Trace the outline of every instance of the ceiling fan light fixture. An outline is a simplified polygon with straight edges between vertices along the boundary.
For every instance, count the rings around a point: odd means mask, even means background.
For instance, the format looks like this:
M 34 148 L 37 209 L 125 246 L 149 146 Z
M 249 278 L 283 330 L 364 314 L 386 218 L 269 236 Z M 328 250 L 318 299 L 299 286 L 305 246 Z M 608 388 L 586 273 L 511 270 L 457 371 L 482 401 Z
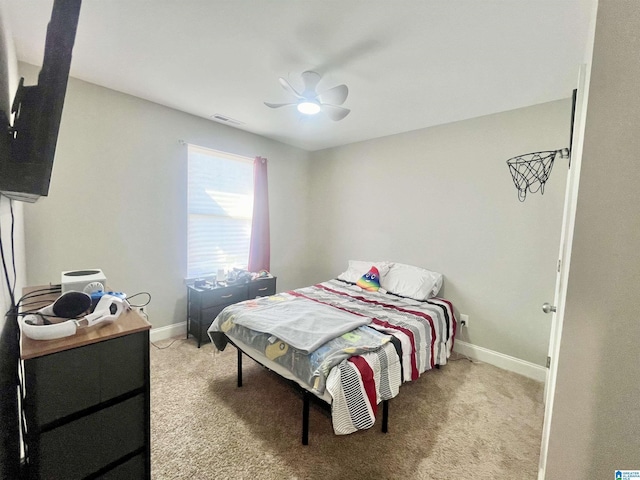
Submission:
M 301 113 L 308 115 L 314 115 L 320 112 L 320 105 L 314 101 L 304 100 L 297 104 L 297 110 Z
M 321 92 L 317 92 L 316 88 L 321 78 L 318 73 L 310 71 L 306 71 L 302 73 L 302 80 L 305 88 L 300 92 L 293 87 L 287 80 L 281 77 L 279 79 L 281 86 L 296 99 L 287 103 L 278 103 L 262 102 L 269 108 L 277 109 L 282 107 L 295 106 L 301 114 L 310 116 L 315 115 L 321 112 L 334 121 L 339 121 L 345 118 L 350 112 L 350 110 L 341 106 L 345 101 L 349 92 L 348 86 L 342 84 Z

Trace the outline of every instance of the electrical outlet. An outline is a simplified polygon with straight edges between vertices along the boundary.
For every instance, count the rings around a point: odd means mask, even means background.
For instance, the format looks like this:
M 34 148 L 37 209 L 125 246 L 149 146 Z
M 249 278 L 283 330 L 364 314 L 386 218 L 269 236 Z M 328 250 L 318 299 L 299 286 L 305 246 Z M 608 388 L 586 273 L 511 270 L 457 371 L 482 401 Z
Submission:
M 465 314 L 460 314 L 460 322 L 461 326 L 466 327 L 468 328 L 469 324 L 469 316 Z

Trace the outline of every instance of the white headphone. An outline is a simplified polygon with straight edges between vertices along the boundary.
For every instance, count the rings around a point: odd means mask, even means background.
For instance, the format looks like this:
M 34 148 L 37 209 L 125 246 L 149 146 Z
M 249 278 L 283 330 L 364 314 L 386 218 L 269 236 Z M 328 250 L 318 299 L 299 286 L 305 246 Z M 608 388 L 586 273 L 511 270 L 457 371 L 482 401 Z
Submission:
M 62 295 L 52 304 L 41 309 L 34 313 L 25 315 L 19 319 L 23 334 L 34 340 L 50 340 L 74 335 L 79 328 L 87 328 L 103 322 L 111 323 L 115 321 L 125 309 L 125 301 L 121 298 L 106 294 L 101 297 L 92 313 L 80 318 L 68 318 L 64 321 L 59 323 L 50 323 L 46 317 L 67 317 L 74 316 L 73 309 L 82 309 L 77 315 L 87 311 L 91 304 L 91 296 L 82 292 L 69 291 Z M 74 308 L 70 307 L 72 303 Z

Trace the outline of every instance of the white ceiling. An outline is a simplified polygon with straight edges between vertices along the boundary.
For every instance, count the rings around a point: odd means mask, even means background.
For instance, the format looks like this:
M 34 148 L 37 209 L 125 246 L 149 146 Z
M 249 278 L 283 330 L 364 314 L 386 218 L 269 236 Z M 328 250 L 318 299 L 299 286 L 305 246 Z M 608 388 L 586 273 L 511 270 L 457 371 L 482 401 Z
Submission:
M 238 128 L 309 150 L 317 150 L 569 97 L 576 84 L 579 63 L 583 64 L 594 0 L 172 0 L 83 0 L 71 67 L 74 77 L 203 117 L 220 114 L 244 123 Z M 352 111 L 343 121 L 334 122 L 322 115 L 303 118 L 293 106 L 270 110 L 263 102 L 286 102 L 292 99 L 277 82 L 281 76 L 300 88 L 300 72 L 311 69 L 323 75 L 319 91 L 345 82 L 351 91 L 344 105 Z M 18 59 L 36 65 L 42 64 L 46 29 L 51 14 L 52 0 L 3 0 L 5 15 L 13 33 Z

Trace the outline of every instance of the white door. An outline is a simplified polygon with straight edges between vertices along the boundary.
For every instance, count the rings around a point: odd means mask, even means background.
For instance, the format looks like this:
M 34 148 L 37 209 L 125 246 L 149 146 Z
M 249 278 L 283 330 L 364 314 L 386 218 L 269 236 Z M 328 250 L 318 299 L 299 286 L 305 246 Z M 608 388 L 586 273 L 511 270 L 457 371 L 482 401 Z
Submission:
M 552 414 L 555 391 L 557 370 L 565 302 L 572 244 L 582 155 L 586 112 L 587 108 L 588 80 L 589 74 L 585 65 L 580 67 L 576 98 L 570 167 L 567 178 L 558 264 L 557 263 L 556 282 L 553 304 L 545 304 L 544 309 L 552 315 L 551 333 L 549 347 L 549 366 L 547 372 L 544 397 L 545 409 L 539 466 L 539 480 L 543 480 L 546 465 L 550 423 Z

